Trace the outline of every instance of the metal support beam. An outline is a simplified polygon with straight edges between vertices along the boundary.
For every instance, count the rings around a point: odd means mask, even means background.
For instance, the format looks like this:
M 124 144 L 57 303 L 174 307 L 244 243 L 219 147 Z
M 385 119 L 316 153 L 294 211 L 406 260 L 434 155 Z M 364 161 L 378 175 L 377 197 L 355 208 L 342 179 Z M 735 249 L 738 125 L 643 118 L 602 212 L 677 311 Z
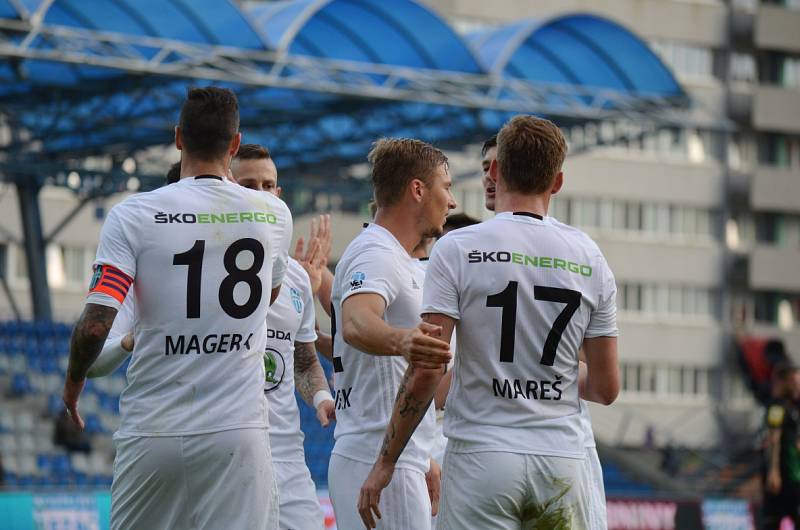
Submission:
M 52 320 L 52 310 L 47 275 L 45 244 L 41 221 L 41 215 L 39 203 L 39 193 L 41 186 L 35 179 L 31 179 L 27 182 L 17 182 L 17 191 L 24 236 L 24 243 L 34 318 L 38 320 Z
M 44 239 L 44 247 L 51 243 L 60 232 L 69 225 L 69 224 L 92 199 L 92 197 L 87 197 L 80 200 L 80 202 L 72 208 L 69 213 L 62 218 L 59 222 Z

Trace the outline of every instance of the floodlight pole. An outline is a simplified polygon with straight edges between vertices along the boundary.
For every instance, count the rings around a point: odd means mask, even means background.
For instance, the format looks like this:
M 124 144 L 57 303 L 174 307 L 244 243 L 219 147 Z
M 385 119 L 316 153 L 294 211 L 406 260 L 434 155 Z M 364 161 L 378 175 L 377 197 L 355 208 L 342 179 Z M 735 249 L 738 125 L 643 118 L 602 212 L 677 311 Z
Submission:
M 17 179 L 16 188 L 19 203 L 24 239 L 24 245 L 33 311 L 33 315 L 36 320 L 52 320 L 52 309 L 47 274 L 45 244 L 41 221 L 41 214 L 39 202 L 39 193 L 41 189 L 41 185 L 35 176 L 28 179 Z

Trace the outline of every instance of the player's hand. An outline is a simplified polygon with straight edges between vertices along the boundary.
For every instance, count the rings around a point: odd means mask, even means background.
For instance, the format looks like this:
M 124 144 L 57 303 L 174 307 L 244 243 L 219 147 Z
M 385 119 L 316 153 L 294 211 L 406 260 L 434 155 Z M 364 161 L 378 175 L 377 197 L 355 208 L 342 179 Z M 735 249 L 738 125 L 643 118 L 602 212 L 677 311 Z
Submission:
M 322 273 L 325 266 L 321 254 L 321 243 L 319 239 L 315 237 L 310 239 L 307 248 L 302 237 L 297 240 L 294 257 L 306 271 L 309 277 L 312 293 L 312 295 L 316 295 L 320 288 L 322 283 Z
M 768 474 L 766 484 L 766 488 L 769 493 L 776 495 L 781 492 L 782 486 L 782 480 L 779 471 L 770 471 Z
M 78 411 L 78 405 L 79 397 L 85 385 L 85 378 L 79 382 L 73 381 L 68 372 L 66 378 L 62 398 L 65 407 L 70 416 L 71 419 L 82 431 L 85 425 Z
M 321 246 L 320 256 L 323 261 L 323 266 L 327 267 L 330 256 L 332 245 L 332 236 L 330 214 L 323 214 L 319 216 L 319 221 L 318 230 L 315 236 L 319 239 Z
M 382 490 L 386 488 L 391 481 L 394 470 L 394 465 L 376 462 L 361 488 L 357 507 L 360 515 L 367 529 L 371 529 L 376 528 L 376 523 L 375 516 L 378 520 L 382 517 L 379 507 L 380 498 Z
M 336 419 L 335 412 L 335 403 L 331 400 L 327 399 L 321 402 L 320 402 L 316 410 L 316 415 L 318 420 L 323 428 L 327 428 L 330 424 L 330 423 Z
M 441 469 L 438 463 L 432 458 L 430 460 L 430 469 L 425 475 L 427 487 L 431 503 L 431 515 L 436 516 L 439 511 L 439 507 L 441 487 Z
M 128 352 L 132 352 L 134 345 L 134 340 L 133 333 L 127 333 L 121 341 L 121 347 Z
M 420 368 L 437 369 L 448 363 L 452 357 L 449 344 L 436 337 L 441 334 L 441 327 L 422 322 L 414 328 L 408 330 L 404 337 L 401 346 L 401 351 L 408 362 Z

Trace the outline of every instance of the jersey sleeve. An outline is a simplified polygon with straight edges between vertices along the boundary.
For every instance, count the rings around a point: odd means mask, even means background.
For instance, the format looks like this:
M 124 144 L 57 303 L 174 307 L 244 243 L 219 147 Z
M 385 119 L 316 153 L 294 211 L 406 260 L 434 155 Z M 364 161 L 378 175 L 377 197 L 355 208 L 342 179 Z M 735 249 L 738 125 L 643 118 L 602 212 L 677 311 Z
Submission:
M 295 337 L 295 341 L 309 343 L 316 341 L 317 337 L 315 328 L 316 318 L 314 299 L 312 294 L 310 281 L 307 273 L 303 270 L 302 278 L 301 293 L 303 304 L 303 313 L 301 319 L 300 326 Z
M 459 296 L 457 288 L 457 272 L 453 265 L 458 262 L 458 248 L 453 239 L 445 237 L 435 244 L 428 265 L 423 291 L 422 314 L 429 313 L 439 313 L 455 319 L 460 319 Z
M 397 298 L 399 286 L 403 282 L 397 269 L 398 264 L 392 252 L 384 248 L 372 248 L 365 250 L 353 259 L 342 273 L 342 303 L 353 294 L 372 293 L 380 295 L 384 300 L 387 307 Z
M 273 256 L 272 281 L 271 286 L 273 289 L 281 285 L 285 276 L 288 266 L 289 249 L 293 233 L 293 220 L 290 212 L 287 206 L 281 201 L 282 208 L 284 211 L 284 218 L 285 220 L 281 238 L 274 247 L 275 251 Z
M 100 239 L 94 266 L 94 271 L 87 298 L 87 302 L 112 307 L 119 310 L 123 303 L 134 280 L 136 273 L 136 251 L 134 247 L 134 236 L 132 232 L 135 222 L 131 222 L 131 211 L 132 205 L 127 201 L 112 208 L 101 230 Z
M 604 337 L 614 337 L 618 336 L 618 330 L 616 318 L 616 294 L 617 290 L 614 276 L 605 258 L 601 255 L 597 268 L 599 273 L 600 290 L 597 306 L 590 316 L 589 323 L 584 335 L 585 338 Z

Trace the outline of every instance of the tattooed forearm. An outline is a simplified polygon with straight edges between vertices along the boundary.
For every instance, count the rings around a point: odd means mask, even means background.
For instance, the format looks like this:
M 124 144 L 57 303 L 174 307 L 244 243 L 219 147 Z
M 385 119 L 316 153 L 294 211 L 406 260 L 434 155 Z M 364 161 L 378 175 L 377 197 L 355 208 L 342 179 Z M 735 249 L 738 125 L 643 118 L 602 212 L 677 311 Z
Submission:
M 295 384 L 298 391 L 305 402 L 313 406 L 313 397 L 318 391 L 325 390 L 330 390 L 323 370 L 316 353 L 315 348 L 313 343 L 309 343 L 295 342 L 294 359 Z
M 436 387 L 437 381 L 432 384 L 425 382 L 419 383 L 416 379 L 417 369 L 413 364 L 408 367 L 400 384 L 393 414 L 388 425 L 380 455 L 391 462 L 396 463 L 414 432 L 429 408 L 433 399 L 433 391 Z
M 107 337 L 117 313 L 116 309 L 101 305 L 88 303 L 74 329 L 71 339 L 68 372 L 70 378 L 75 382 L 85 379 L 87 372 L 99 354 Z

